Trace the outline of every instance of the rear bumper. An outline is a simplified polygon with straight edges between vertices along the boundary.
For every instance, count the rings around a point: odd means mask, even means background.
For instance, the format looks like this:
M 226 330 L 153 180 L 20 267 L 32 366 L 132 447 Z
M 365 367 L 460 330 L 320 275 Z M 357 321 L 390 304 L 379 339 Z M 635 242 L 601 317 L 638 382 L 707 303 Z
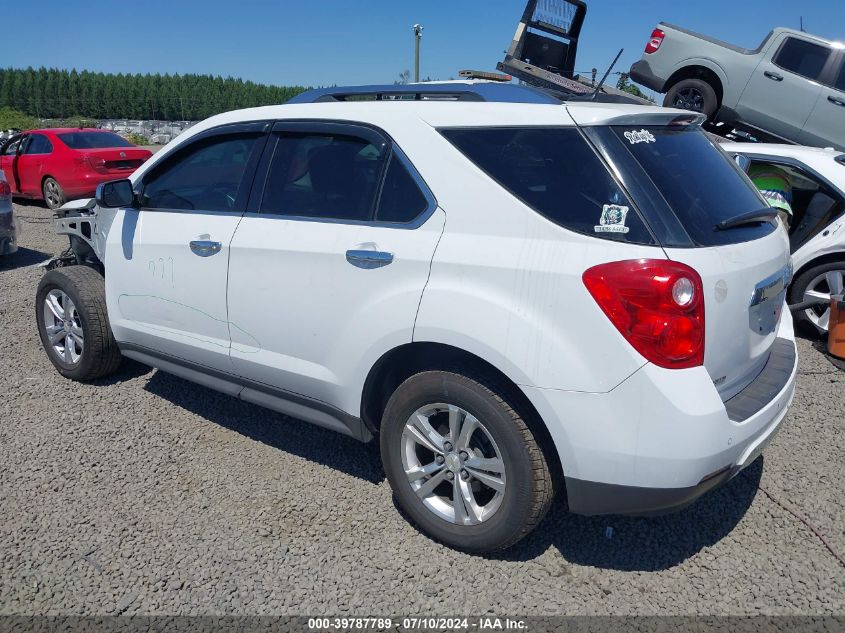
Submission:
M 642 59 L 633 64 L 628 75 L 637 83 L 643 85 L 659 93 L 664 92 L 665 80 L 653 74 L 651 67 L 646 60 Z
M 559 452 L 564 471 L 570 511 L 586 515 L 609 514 L 650 515 L 670 512 L 683 508 L 708 491 L 728 481 L 757 458 L 779 430 L 794 395 L 797 363 L 791 317 L 784 316 L 769 360 L 760 375 L 733 399 L 723 403 L 706 370 L 702 367 L 686 370 L 664 370 L 648 364 L 615 389 L 602 395 L 524 388 L 549 428 Z
M 121 172 L 115 173 L 104 174 L 96 172 L 87 172 L 80 174 L 75 174 L 71 177 L 64 180 L 60 181 L 62 187 L 67 198 L 93 197 L 95 193 L 97 186 L 102 183 L 126 178 L 132 174 L 134 170 L 126 170 Z

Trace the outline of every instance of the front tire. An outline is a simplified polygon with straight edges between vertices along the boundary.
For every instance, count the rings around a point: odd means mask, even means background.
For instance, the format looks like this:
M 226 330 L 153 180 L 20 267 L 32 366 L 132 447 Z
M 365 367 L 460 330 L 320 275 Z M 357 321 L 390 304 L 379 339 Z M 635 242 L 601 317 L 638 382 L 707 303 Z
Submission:
M 817 336 L 827 334 L 828 330 L 830 314 L 830 295 L 843 295 L 843 286 L 845 286 L 845 260 L 841 260 L 813 266 L 796 277 L 790 288 L 790 304 L 796 304 L 813 299 L 826 299 L 827 305 L 802 310 L 794 314 L 796 325 L 801 327 L 806 333 L 812 333 Z
M 107 313 L 103 277 L 95 270 L 86 266 L 72 266 L 53 270 L 46 273 L 39 284 L 36 297 L 36 317 L 40 338 L 49 358 L 61 375 L 76 381 L 89 381 L 113 373 L 120 364 L 121 356 L 111 331 Z
M 428 371 L 411 376 L 399 386 L 388 401 L 381 425 L 381 452 L 386 474 L 398 502 L 420 529 L 433 538 L 457 549 L 479 553 L 506 549 L 527 535 L 543 518 L 553 499 L 553 483 L 548 463 L 530 428 L 504 397 L 504 391 L 483 380 L 448 371 Z
M 678 108 L 698 112 L 705 115 L 708 121 L 712 120 L 718 108 L 718 99 L 715 88 L 704 80 L 691 78 L 682 80 L 671 87 L 664 98 L 663 107 Z
M 63 189 L 55 179 L 51 177 L 47 177 L 44 181 L 42 187 L 43 198 L 48 207 L 53 210 L 60 208 L 64 203 L 66 201 Z

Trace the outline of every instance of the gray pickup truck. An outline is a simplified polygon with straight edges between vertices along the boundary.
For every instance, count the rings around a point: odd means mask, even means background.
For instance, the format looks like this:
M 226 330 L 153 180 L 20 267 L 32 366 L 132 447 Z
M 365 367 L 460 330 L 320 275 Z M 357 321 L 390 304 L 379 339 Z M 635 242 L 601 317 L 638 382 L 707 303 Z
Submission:
M 660 23 L 651 35 L 642 58 L 631 67 L 630 76 L 634 81 L 665 95 L 664 106 L 694 110 L 706 114 L 711 122 L 721 122 L 745 129 L 762 140 L 777 140 L 813 146 L 833 146 L 845 152 L 845 45 L 799 31 L 783 28 L 774 29 L 756 50 L 747 50 L 667 23 Z

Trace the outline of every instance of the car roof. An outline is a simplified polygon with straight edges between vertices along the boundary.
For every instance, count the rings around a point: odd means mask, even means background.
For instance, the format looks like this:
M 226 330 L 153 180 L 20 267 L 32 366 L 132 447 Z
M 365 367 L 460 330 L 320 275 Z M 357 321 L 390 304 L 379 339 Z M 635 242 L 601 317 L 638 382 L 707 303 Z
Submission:
M 636 105 L 597 103 L 536 104 L 532 103 L 398 100 L 394 101 L 352 101 L 305 103 L 293 103 L 236 110 L 213 116 L 193 126 L 179 137 L 183 140 L 210 128 L 249 121 L 305 119 L 358 122 L 381 127 L 388 131 L 393 128 L 423 123 L 433 127 L 546 126 L 597 125 L 665 125 L 679 117 L 701 122 L 704 118 L 687 111 Z
M 47 128 L 28 130 L 24 133 L 59 134 L 81 132 L 110 132 L 107 130 L 103 130 L 96 128 L 82 128 L 78 127 L 74 128 L 68 127 L 62 128 Z

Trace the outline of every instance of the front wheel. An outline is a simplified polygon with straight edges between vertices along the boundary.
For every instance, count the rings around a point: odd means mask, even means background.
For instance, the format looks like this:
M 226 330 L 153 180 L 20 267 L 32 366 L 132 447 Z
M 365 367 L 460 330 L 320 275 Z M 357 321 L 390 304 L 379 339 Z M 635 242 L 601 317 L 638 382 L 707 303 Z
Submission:
M 429 371 L 414 375 L 401 384 L 390 398 L 384 413 L 381 430 L 381 452 L 386 474 L 398 502 L 417 525 L 430 536 L 454 548 L 472 552 L 486 552 L 506 549 L 528 534 L 543 518 L 553 498 L 552 478 L 546 458 L 528 426 L 497 389 L 465 375 L 443 371 Z
M 65 203 L 65 195 L 62 188 L 56 180 L 52 177 L 48 177 L 44 180 L 42 189 L 44 201 L 50 209 L 54 210 L 60 208 Z
M 111 332 L 106 307 L 103 277 L 95 270 L 86 266 L 72 266 L 53 270 L 46 273 L 39 284 L 36 297 L 36 317 L 40 338 L 49 358 L 61 375 L 79 381 L 89 381 L 109 374 L 115 371 L 120 363 L 121 355 Z
M 680 81 L 670 88 L 664 100 L 664 107 L 684 109 L 704 114 L 708 121 L 712 119 L 718 108 L 718 99 L 714 87 L 705 81 L 691 78 Z

